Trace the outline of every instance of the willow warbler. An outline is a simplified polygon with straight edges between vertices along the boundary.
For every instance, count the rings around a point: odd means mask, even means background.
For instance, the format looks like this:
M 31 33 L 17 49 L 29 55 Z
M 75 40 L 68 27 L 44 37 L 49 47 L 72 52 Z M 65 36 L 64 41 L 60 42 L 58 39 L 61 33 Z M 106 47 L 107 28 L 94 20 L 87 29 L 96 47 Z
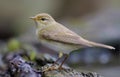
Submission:
M 42 44 L 56 51 L 57 51 L 61 52 L 65 54 L 69 54 L 71 51 L 76 50 L 83 47 L 101 47 L 111 49 L 115 49 L 114 47 L 102 44 L 97 43 L 90 41 L 87 40 L 83 38 L 74 32 L 67 28 L 63 25 L 57 22 L 48 14 L 44 13 L 41 13 L 34 16 L 35 17 L 30 17 L 31 19 L 35 21 L 36 27 L 36 34 L 38 38 L 41 43 Z M 67 58 L 67 56 L 66 56 L 63 62 L 60 66 L 61 68 L 62 66 L 62 65 Z M 62 54 L 60 54 L 60 57 L 62 57 Z

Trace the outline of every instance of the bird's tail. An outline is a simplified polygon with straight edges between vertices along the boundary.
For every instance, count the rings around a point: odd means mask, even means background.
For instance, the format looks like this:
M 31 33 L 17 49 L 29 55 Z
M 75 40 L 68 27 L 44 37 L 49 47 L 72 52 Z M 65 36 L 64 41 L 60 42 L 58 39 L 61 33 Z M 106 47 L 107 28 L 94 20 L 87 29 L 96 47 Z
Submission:
M 89 41 L 89 45 L 95 47 L 93 46 L 97 47 L 101 47 L 111 49 L 115 49 L 115 48 L 111 46 L 98 43 L 92 42 Z

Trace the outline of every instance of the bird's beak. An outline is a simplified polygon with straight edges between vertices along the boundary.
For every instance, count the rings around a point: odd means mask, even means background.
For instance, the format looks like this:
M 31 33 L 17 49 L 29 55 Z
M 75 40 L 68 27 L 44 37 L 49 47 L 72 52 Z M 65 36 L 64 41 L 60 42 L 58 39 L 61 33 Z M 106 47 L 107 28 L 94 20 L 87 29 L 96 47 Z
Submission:
M 36 17 L 30 17 L 30 19 L 35 20 L 36 20 Z

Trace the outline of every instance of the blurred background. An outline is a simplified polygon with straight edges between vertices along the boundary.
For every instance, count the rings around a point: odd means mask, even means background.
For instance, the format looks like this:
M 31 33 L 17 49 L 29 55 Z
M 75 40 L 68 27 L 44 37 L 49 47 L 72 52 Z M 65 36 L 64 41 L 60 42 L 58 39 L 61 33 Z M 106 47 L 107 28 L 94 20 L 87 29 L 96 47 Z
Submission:
M 77 50 L 81 52 L 75 52 L 71 54 L 67 62 L 68 65 L 77 69 L 77 70 L 90 71 L 94 71 L 106 77 L 116 77 L 120 76 L 119 72 L 120 68 L 120 54 L 119 56 L 120 50 L 119 52 L 120 46 L 120 0 L 0 0 L 0 44 L 1 48 L 3 44 L 7 42 L 8 40 L 12 38 L 16 38 L 22 41 L 22 42 L 31 44 L 35 46 L 39 51 L 40 52 L 44 53 L 48 53 L 56 55 L 56 52 L 48 48 L 41 45 L 37 39 L 36 35 L 35 34 L 35 25 L 33 21 L 28 18 L 39 13 L 48 13 L 53 16 L 56 20 L 57 21 L 63 24 L 70 29 L 74 31 L 83 37 L 89 40 L 114 46 L 117 50 L 110 50 L 99 48 L 87 48 L 79 50 Z

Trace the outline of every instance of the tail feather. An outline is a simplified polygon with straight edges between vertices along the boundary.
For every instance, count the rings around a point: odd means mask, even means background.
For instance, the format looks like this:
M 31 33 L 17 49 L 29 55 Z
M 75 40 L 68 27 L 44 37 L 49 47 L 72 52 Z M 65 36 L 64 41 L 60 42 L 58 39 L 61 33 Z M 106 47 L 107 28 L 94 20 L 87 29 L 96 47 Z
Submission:
M 85 40 L 85 39 L 81 37 L 80 40 L 82 41 L 79 43 L 85 46 L 92 47 L 101 47 L 109 49 L 116 49 L 113 47 L 108 45 L 97 43 L 91 41 Z
M 115 48 L 111 46 L 98 43 L 93 42 L 89 42 L 89 43 L 91 46 L 100 47 L 111 49 L 115 49 Z

